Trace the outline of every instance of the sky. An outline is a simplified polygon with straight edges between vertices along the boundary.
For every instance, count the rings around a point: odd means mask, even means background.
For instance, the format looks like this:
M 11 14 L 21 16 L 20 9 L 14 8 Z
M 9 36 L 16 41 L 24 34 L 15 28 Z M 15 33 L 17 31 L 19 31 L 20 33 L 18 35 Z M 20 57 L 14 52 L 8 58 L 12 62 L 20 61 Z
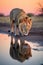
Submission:
M 35 13 L 39 13 L 37 9 L 39 8 L 38 2 L 40 2 L 42 5 L 43 7 L 43 0 L 0 0 L 0 13 L 2 13 L 6 15 L 10 14 L 10 11 L 14 8 L 19 8 L 23 9 L 27 14 L 28 12 L 31 13 L 31 12 L 37 14 Z

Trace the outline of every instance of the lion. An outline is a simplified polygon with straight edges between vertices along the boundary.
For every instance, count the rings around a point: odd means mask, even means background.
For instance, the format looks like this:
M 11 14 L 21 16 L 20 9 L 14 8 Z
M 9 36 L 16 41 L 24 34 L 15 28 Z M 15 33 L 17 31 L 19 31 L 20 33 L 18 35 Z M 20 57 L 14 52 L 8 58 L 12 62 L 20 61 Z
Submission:
M 11 32 L 15 33 L 17 35 L 21 34 L 23 36 L 24 35 L 28 35 L 32 25 L 32 21 L 28 15 L 27 17 L 27 15 L 24 11 L 24 10 L 17 8 L 13 9 L 10 13 L 10 17 L 11 25 Z

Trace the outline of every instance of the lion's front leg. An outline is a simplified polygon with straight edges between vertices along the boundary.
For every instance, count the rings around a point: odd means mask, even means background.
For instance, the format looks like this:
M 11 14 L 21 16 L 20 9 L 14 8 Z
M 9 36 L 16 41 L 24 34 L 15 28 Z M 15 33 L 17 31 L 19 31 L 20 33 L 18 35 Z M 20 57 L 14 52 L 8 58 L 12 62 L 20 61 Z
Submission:
M 20 47 L 19 50 L 21 54 L 22 52 L 22 48 L 25 43 L 25 40 L 21 38 L 20 41 Z
M 14 33 L 14 20 L 12 20 L 11 23 L 11 32 Z
M 11 45 L 13 45 L 13 36 L 11 36 Z
M 11 26 L 11 34 L 15 33 L 14 32 L 14 20 L 12 20 L 11 23 L 10 28 Z M 11 35 L 11 44 L 13 44 L 13 35 Z

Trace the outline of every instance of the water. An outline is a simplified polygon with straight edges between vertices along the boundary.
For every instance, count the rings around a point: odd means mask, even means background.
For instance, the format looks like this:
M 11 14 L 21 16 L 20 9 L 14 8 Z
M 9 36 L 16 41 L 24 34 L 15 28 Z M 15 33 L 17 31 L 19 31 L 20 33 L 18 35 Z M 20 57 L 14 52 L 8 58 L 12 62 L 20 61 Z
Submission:
M 29 41 L 27 40 L 25 42 L 28 43 L 31 46 L 32 57 L 30 57 L 29 59 L 25 59 L 24 62 L 21 62 L 16 59 L 14 59 L 10 56 L 10 40 L 12 38 L 8 37 L 8 35 L 7 34 L 0 34 L 0 65 L 22 65 L 23 64 L 23 65 L 43 65 L 43 40 L 40 40 L 41 38 L 40 39 L 37 39 L 37 40 L 35 39 L 34 38 L 39 38 L 40 36 L 39 37 L 38 36 L 36 37 L 36 36 L 33 36 L 30 39 L 28 37 Z M 30 40 L 33 37 L 33 39 L 32 40 Z M 33 39 L 34 39 L 34 40 Z

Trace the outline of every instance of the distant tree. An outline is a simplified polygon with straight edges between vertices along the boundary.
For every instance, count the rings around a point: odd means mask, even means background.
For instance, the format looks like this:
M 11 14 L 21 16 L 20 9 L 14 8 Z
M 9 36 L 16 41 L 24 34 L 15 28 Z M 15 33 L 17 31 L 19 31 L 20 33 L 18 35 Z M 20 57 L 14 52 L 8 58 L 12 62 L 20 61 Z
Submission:
M 30 13 L 26 14 L 30 17 L 35 15 L 33 13 Z
M 38 16 L 43 16 L 43 14 L 38 14 Z
M 0 17 L 4 16 L 4 14 L 2 13 L 0 13 Z
M 38 10 L 42 16 L 43 14 L 43 7 L 41 3 L 38 3 L 39 8 L 38 9 Z

